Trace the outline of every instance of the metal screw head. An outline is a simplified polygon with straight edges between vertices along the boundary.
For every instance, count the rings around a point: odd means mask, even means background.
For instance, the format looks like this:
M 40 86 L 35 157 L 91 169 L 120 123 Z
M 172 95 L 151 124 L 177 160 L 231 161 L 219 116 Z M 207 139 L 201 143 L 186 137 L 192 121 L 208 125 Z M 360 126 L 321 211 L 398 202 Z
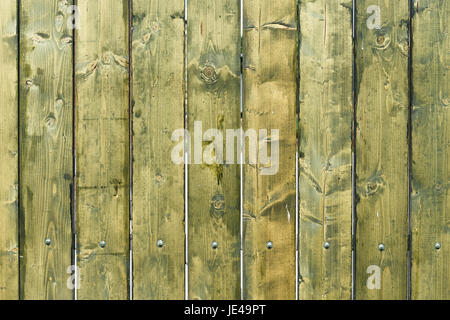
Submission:
M 48 239 L 45 239 L 45 243 L 47 246 L 51 245 L 52 242 L 50 238 L 46 238 Z
M 213 250 L 214 249 L 217 249 L 219 245 L 218 244 L 216 241 L 213 241 L 211 246 Z
M 157 247 L 162 248 L 164 245 L 164 241 L 162 240 L 158 240 L 157 243 Z
M 436 245 L 434 246 L 436 250 L 442 249 L 441 248 L 441 244 L 438 242 L 434 244 Z
M 330 244 L 329 242 L 325 242 L 323 245 L 323 246 L 325 249 L 329 249 L 331 245 Z
M 266 244 L 267 249 L 269 249 L 269 250 L 273 248 L 273 242 L 272 241 L 268 241 Z
M 106 246 L 106 242 L 105 241 L 101 241 L 99 244 L 101 248 L 105 248 Z
M 381 244 L 378 245 L 379 252 L 380 251 L 384 251 L 385 249 L 385 245 L 381 243 Z

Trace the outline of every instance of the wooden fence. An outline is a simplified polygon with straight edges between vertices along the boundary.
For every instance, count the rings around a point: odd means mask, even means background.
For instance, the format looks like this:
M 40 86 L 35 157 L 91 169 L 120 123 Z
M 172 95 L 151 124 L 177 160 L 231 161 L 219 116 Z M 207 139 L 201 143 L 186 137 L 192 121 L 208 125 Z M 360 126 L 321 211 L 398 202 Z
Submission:
M 0 202 L 0 299 L 446 299 L 450 299 L 450 194 L 449 187 L 450 143 L 450 44 L 448 20 L 450 12 L 449 0 L 192 0 L 118 0 L 0 0 Z M 229 147 L 228 131 L 241 128 L 248 134 L 247 139 L 237 133 L 231 140 L 250 141 L 245 150 Z M 183 137 L 189 150 L 201 150 L 183 160 Z M 207 131 L 214 128 L 228 137 L 226 143 Z M 264 147 L 270 148 L 271 162 L 262 162 Z M 214 161 L 205 163 L 207 152 Z M 254 159 L 252 149 L 260 151 Z M 227 161 L 219 161 L 226 152 Z

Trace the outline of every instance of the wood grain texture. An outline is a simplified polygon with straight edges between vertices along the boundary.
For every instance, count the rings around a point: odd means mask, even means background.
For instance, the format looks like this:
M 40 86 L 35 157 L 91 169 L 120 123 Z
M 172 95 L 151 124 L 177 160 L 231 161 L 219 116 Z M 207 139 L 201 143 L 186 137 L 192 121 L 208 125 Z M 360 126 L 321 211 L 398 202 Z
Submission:
M 300 100 L 299 183 L 300 205 L 299 252 L 300 270 L 299 299 L 351 299 L 352 271 L 352 137 L 353 104 L 352 81 L 353 51 L 352 28 L 352 1 L 340 2 L 320 1 L 300 1 L 301 40 L 300 51 Z M 324 246 L 325 242 L 331 245 L 327 250 Z
M 19 298 L 19 246 L 18 237 L 19 233 L 18 218 L 18 95 L 17 83 L 18 79 L 17 63 L 18 59 L 17 10 L 17 4 L 15 0 L 0 1 L 0 98 L 0 109 L 2 113 L 0 120 L 0 234 L 0 300 L 15 300 Z
M 412 200 L 411 213 L 412 237 L 412 299 L 450 299 L 450 215 L 449 211 L 450 203 L 449 175 L 450 163 L 450 112 L 449 108 L 450 92 L 449 70 L 450 66 L 450 42 L 448 20 L 450 13 L 450 3 L 445 0 L 415 0 L 413 7 L 414 12 L 412 33 L 413 37 L 412 68 L 413 91 L 412 108 Z M 441 249 L 435 249 L 436 243 L 440 243 Z
M 240 168 L 238 164 L 220 163 L 220 157 L 211 156 L 216 160 L 207 165 L 206 159 L 195 165 L 195 155 L 192 151 L 192 163 L 189 167 L 188 187 L 189 197 L 188 211 L 189 217 L 188 229 L 189 253 L 188 259 L 189 271 L 189 299 L 240 299 Z M 240 129 L 240 0 L 193 0 L 188 2 L 188 33 L 187 50 L 188 58 L 188 129 L 191 133 L 193 150 L 195 138 L 207 155 L 214 153 L 207 150 L 215 145 L 219 145 L 220 141 L 201 142 L 202 136 L 194 137 L 194 121 L 201 121 L 204 133 L 210 129 L 217 129 L 225 136 L 226 129 Z M 220 246 L 216 249 L 211 248 L 214 241 Z
M 356 4 L 357 13 L 356 36 L 356 145 L 356 192 L 357 196 L 356 213 L 356 299 L 405 299 L 407 295 L 407 253 L 408 231 L 408 111 L 409 99 L 408 66 L 409 44 L 409 12 L 408 1 L 358 0 Z M 372 275 L 368 269 L 371 265 L 381 268 L 381 289 L 368 289 L 367 282 Z M 369 29 L 367 21 L 374 13 L 366 13 L 370 4 L 380 7 L 380 28 Z M 379 250 L 379 244 L 384 244 L 385 251 Z
M 25 299 L 72 299 L 73 291 L 67 288 L 67 269 L 71 264 L 72 233 L 71 228 L 71 187 L 73 179 L 72 152 L 73 89 L 72 72 L 72 32 L 67 27 L 66 23 L 70 1 L 44 0 L 21 0 L 20 5 L 20 62 L 19 66 L 20 82 L 20 155 L 21 273 L 21 297 Z M 51 240 L 51 244 L 46 246 L 46 239 Z
M 184 252 L 185 239 L 184 228 L 184 164 L 178 165 L 171 161 L 171 152 L 178 141 L 172 142 L 172 134 L 175 130 L 184 128 L 185 75 L 184 70 L 184 1 L 146 0 L 134 0 L 133 5 L 133 45 L 132 49 L 133 87 L 133 214 L 133 265 L 134 299 L 183 299 L 185 295 L 184 288 L 185 259 Z M 157 247 L 158 240 L 164 241 L 163 247 Z
M 76 64 L 76 143 L 77 169 L 76 204 L 77 253 L 80 272 L 80 288 L 78 292 L 78 299 L 128 299 L 128 289 L 129 257 L 129 76 L 129 4 L 127 0 L 77 0 L 80 16 L 80 28 L 75 32 Z M 104 248 L 99 244 L 105 242 Z
M 263 175 L 261 170 L 271 165 L 275 170 L 275 160 L 270 164 L 259 163 L 252 165 L 247 157 L 244 167 L 243 213 L 244 225 L 243 235 L 244 265 L 244 299 L 295 299 L 296 295 L 296 198 L 296 116 L 297 94 L 297 1 L 293 0 L 267 1 L 261 0 L 245 0 L 244 4 L 243 73 L 243 124 L 244 130 L 254 129 L 258 133 L 260 150 L 263 144 L 268 144 L 269 154 L 273 143 L 278 143 L 278 170 L 273 175 Z M 268 133 L 267 139 L 260 135 L 259 129 L 266 129 Z M 269 241 L 273 243 L 273 248 L 269 249 L 265 246 Z M 278 140 L 275 134 L 274 129 L 280 130 Z

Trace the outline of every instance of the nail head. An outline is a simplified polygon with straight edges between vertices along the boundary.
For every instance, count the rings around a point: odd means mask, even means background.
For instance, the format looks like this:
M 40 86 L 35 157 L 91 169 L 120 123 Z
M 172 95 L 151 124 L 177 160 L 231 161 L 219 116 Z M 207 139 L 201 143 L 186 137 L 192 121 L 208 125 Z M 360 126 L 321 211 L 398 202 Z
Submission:
M 378 245 L 379 252 L 380 251 L 384 251 L 385 249 L 385 245 L 381 243 L 381 244 Z
M 219 245 L 218 244 L 215 240 L 213 243 L 212 241 L 212 245 L 211 245 L 213 249 L 217 249 Z
M 158 240 L 157 242 L 157 246 L 160 248 L 162 248 L 164 245 L 164 241 L 162 240 Z
M 331 245 L 330 244 L 329 242 L 325 242 L 323 245 L 323 246 L 325 249 L 329 249 Z
M 45 243 L 47 246 L 51 245 L 51 239 L 49 238 L 48 237 L 45 241 Z
M 105 241 L 101 241 L 99 244 L 101 248 L 105 248 L 106 246 L 106 242 Z
M 441 249 L 441 245 L 438 241 L 436 244 L 435 242 L 435 249 L 437 250 Z
M 269 249 L 269 250 L 273 248 L 273 242 L 272 241 L 268 241 L 266 245 L 267 249 Z

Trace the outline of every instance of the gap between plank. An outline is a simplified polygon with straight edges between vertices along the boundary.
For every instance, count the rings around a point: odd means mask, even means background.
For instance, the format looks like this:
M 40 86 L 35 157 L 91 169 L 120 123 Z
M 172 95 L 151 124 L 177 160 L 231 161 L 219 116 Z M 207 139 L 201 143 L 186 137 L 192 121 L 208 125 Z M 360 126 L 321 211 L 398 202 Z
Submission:
M 297 15 L 297 58 L 296 81 L 296 145 L 295 168 L 296 197 L 295 200 L 296 206 L 295 210 L 296 214 L 296 222 L 295 231 L 296 237 L 295 241 L 296 243 L 295 272 L 295 293 L 296 295 L 295 300 L 299 300 L 300 268 L 299 242 L 300 238 L 300 227 L 299 190 L 299 163 L 300 131 L 299 127 L 300 119 L 300 68 L 301 64 L 300 45 L 300 34 L 301 30 L 300 17 L 300 0 L 298 0 L 296 5 Z
M 72 266 L 74 266 L 72 271 L 74 272 L 74 280 L 73 299 L 78 301 L 78 290 L 79 276 L 77 258 L 77 252 L 76 207 L 76 184 L 77 180 L 76 178 L 77 174 L 76 165 L 77 164 L 76 159 L 76 80 L 75 73 L 76 60 L 75 55 L 76 51 L 75 49 L 76 44 L 75 42 L 76 30 L 74 27 L 72 30 L 72 166 L 73 166 L 72 170 L 73 176 L 71 198 L 71 227 L 72 231 L 71 262 Z M 77 6 L 79 1 L 73 0 L 72 5 Z M 71 13 L 73 14 L 73 9 Z
M 185 300 L 189 300 L 189 279 L 188 256 L 189 250 L 188 233 L 188 150 L 186 150 L 186 144 L 187 138 L 185 134 L 184 138 L 185 146 L 185 151 L 184 155 L 185 159 L 184 164 L 185 171 L 184 172 L 184 176 L 185 202 L 184 200 L 185 208 L 185 272 Z M 185 133 L 188 126 L 188 112 L 187 114 L 188 99 L 187 90 L 188 72 L 187 41 L 187 33 L 188 11 L 187 0 L 184 0 L 184 10 L 185 14 L 184 19 L 184 70 L 185 74 L 184 91 L 185 95 L 184 106 L 184 125 Z
M 133 274 L 133 173 L 133 150 L 133 99 L 132 101 L 133 93 L 133 86 L 132 78 L 133 74 L 132 69 L 132 45 L 133 27 L 132 20 L 133 0 L 128 0 L 128 8 L 129 40 L 128 38 L 129 44 L 129 66 L 128 70 L 129 74 L 129 299 L 132 300 L 134 299 L 133 291 L 134 289 Z
M 244 273 L 243 236 L 243 193 L 244 181 L 243 176 L 244 162 L 243 147 L 245 142 L 245 138 L 241 134 L 240 149 L 239 147 L 240 165 L 240 286 L 241 300 L 245 299 L 244 298 Z M 240 60 L 240 122 L 241 132 L 243 132 L 243 45 L 243 1 L 245 0 L 240 0 Z
M 413 94 L 412 71 L 412 63 L 413 59 L 412 54 L 413 39 L 412 34 L 413 31 L 412 26 L 414 10 L 413 0 L 409 0 L 409 23 L 408 27 L 409 39 L 408 71 L 409 93 L 408 116 L 408 134 L 408 182 L 408 201 L 407 205 L 408 219 L 408 229 L 407 252 L 407 300 L 411 300 L 411 283 L 412 261 L 412 246 L 411 211 L 412 178 L 412 102 Z
M 355 203 L 356 199 L 356 97 L 355 93 L 356 85 L 356 46 L 355 48 L 356 40 L 356 0 L 353 0 L 352 3 L 353 6 L 352 11 L 352 30 L 353 52 L 352 75 L 353 110 L 352 129 L 352 167 L 351 171 L 352 189 L 352 223 L 351 221 L 352 229 L 351 241 L 352 253 L 352 282 L 351 299 L 354 300 L 356 299 L 355 283 L 356 279 L 356 211 L 356 207 Z
M 22 236 L 21 227 L 21 199 L 20 194 L 21 176 L 20 164 L 21 162 L 20 141 L 21 137 L 20 130 L 21 132 L 20 119 L 20 85 L 21 81 L 20 76 L 20 37 L 21 39 L 20 31 L 20 27 L 21 17 L 20 12 L 21 4 L 21 0 L 17 0 L 16 12 L 17 18 L 16 32 L 17 34 L 17 54 L 18 52 L 17 61 L 17 115 L 18 113 L 17 122 L 18 137 L 17 141 L 18 159 L 17 165 L 18 171 L 18 185 L 17 200 L 19 205 L 18 210 L 18 215 L 17 219 L 18 225 L 17 231 L 18 229 L 18 261 L 18 299 L 22 301 L 23 297 L 21 287 L 21 254 L 22 256 L 21 247 L 21 238 Z

